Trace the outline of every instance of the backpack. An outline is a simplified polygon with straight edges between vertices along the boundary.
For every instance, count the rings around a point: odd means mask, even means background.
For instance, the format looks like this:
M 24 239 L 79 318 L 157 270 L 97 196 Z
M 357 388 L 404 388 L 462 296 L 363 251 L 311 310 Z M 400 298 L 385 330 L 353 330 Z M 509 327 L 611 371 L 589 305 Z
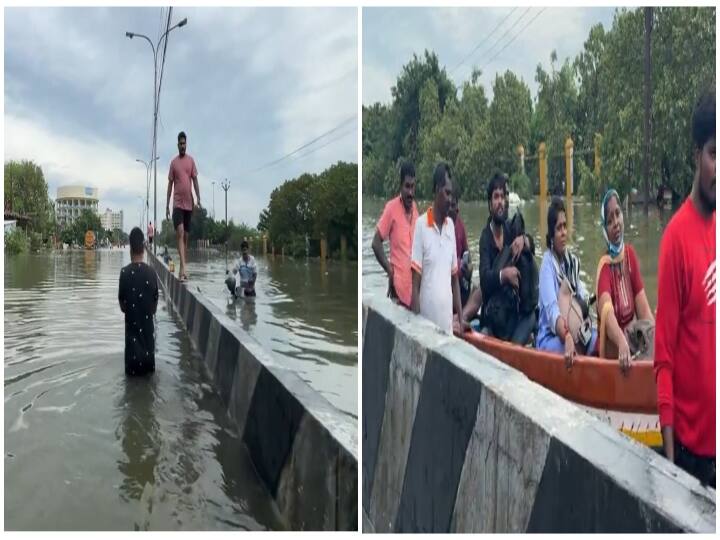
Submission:
M 502 285 L 501 289 L 489 299 L 484 308 L 484 322 L 491 330 L 494 336 L 500 339 L 506 340 L 510 339 L 520 317 L 527 316 L 535 311 L 538 303 L 539 293 L 539 278 L 538 269 L 533 254 L 523 251 L 515 264 L 521 275 L 519 290 L 515 291 L 511 285 L 507 284 Z M 499 273 L 502 269 L 513 265 L 511 247 L 506 245 L 493 262 L 493 272 Z M 521 235 L 525 234 L 524 220 L 521 213 L 517 210 L 509 225 L 511 241 Z

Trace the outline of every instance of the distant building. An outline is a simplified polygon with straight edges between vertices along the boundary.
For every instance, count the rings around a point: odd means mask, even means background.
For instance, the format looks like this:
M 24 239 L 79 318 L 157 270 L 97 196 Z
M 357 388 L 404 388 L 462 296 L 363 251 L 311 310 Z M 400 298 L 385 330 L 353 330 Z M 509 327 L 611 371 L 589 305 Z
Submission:
M 57 188 L 56 209 L 56 219 L 59 225 L 71 224 L 79 217 L 83 210 L 88 209 L 98 214 L 98 188 L 79 186 L 62 186 Z
M 103 228 L 111 231 L 117 229 L 123 230 L 123 211 L 121 210 L 118 212 L 113 212 L 110 208 L 106 208 L 105 212 L 102 214 L 100 216 L 101 223 Z

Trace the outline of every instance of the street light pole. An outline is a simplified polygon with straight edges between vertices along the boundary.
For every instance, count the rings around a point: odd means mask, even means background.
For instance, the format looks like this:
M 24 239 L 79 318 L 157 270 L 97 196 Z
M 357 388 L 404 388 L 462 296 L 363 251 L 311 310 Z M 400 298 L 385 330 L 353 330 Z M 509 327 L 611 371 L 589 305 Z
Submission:
M 147 220 L 149 217 L 149 192 L 150 174 L 149 170 L 152 163 L 152 159 L 149 163 L 141 159 L 136 159 L 136 162 L 143 163 L 146 168 L 146 188 L 145 209 L 144 213 L 143 222 L 144 230 L 146 230 L 148 225 Z M 160 157 L 155 157 L 156 162 Z M 157 227 L 157 223 L 155 223 L 155 227 Z
M 156 154 L 157 140 L 157 125 L 158 103 L 159 98 L 157 84 L 157 52 L 163 39 L 167 39 L 168 34 L 174 29 L 181 27 L 187 24 L 187 18 L 184 18 L 178 23 L 170 28 L 158 39 L 157 46 L 145 35 L 131 32 L 126 32 L 126 36 L 131 39 L 134 37 L 139 37 L 145 39 L 150 45 L 153 53 L 154 65 L 154 79 L 153 102 L 153 130 L 152 153 L 152 160 L 154 171 L 154 219 L 157 224 L 157 158 Z M 156 242 L 153 246 L 154 253 L 156 253 Z
M 212 186 L 213 205 L 213 210 L 212 217 L 214 221 L 215 219 L 215 214 L 214 195 L 214 189 L 215 181 L 213 181 L 211 182 Z
M 227 207 L 227 192 L 230 186 L 230 182 L 226 179 L 221 183 L 221 187 L 225 193 L 225 217 L 226 237 L 225 241 L 226 251 L 226 270 L 228 265 L 227 259 L 228 259 L 228 230 Z

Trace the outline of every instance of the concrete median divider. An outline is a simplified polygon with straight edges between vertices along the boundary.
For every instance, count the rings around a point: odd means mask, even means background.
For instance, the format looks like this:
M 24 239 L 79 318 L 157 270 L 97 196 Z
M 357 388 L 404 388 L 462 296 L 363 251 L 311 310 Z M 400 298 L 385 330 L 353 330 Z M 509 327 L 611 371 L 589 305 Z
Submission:
M 357 530 L 357 426 L 291 371 L 218 308 L 193 288 L 192 282 L 181 283 L 158 258 L 148 252 L 148 263 L 155 269 L 169 301 L 187 329 L 192 343 L 205 365 L 207 373 L 227 410 L 248 450 L 259 476 L 274 499 L 289 528 L 296 530 Z
M 652 450 L 628 438 L 566 400 L 529 380 L 521 373 L 456 338 L 442 334 L 436 326 L 379 296 L 363 295 L 362 398 L 362 519 L 364 532 L 715 532 L 715 490 L 707 488 Z

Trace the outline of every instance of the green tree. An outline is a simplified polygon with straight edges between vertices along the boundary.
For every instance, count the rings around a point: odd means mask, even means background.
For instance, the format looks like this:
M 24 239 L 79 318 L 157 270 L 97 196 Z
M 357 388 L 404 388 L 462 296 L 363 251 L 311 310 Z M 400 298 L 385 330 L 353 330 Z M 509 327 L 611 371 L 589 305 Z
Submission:
M 551 71 L 547 73 L 539 63 L 536 69 L 536 80 L 538 84 L 538 95 L 531 129 L 535 147 L 533 154 L 537 152 L 537 146 L 540 142 L 545 141 L 548 154 L 548 187 L 557 189 L 564 179 L 564 148 L 567 137 L 573 137 L 576 130 L 577 89 L 575 84 L 574 71 L 570 62 L 567 58 L 560 69 L 556 68 L 557 54 L 554 50 L 551 55 Z
M 53 206 L 48 195 L 48 186 L 41 167 L 31 161 L 6 161 L 4 169 L 4 201 L 5 209 L 14 213 L 30 217 L 28 227 L 30 231 L 47 235 L 51 233 L 54 228 L 54 215 Z
M 592 27 L 582 50 L 576 58 L 573 64 L 576 76 L 579 81 L 577 115 L 576 119 L 577 127 L 575 144 L 577 148 L 588 149 L 593 147 L 595 133 L 601 133 L 604 129 L 608 115 L 608 109 L 607 92 L 605 86 L 607 79 L 605 57 L 605 52 L 609 36 L 605 31 L 603 25 L 599 23 Z
M 489 109 L 489 121 L 488 130 L 492 135 L 490 149 L 494 162 L 507 171 L 514 172 L 519 172 L 519 159 L 517 155 L 517 146 L 522 145 L 527 150 L 530 137 L 530 120 L 532 113 L 532 103 L 529 86 L 521 79 L 508 69 L 504 74 L 496 76 L 493 85 L 493 99 Z
M 429 79 L 433 80 L 437 88 L 439 111 L 443 113 L 448 102 L 456 99 L 456 88 L 448 76 L 444 68 L 441 68 L 436 54 L 426 50 L 422 59 L 415 54 L 409 63 L 404 66 L 395 86 L 391 90 L 393 101 L 393 111 L 396 119 L 391 148 L 393 156 L 404 155 L 415 163 L 419 162 L 420 98 L 421 91 Z

